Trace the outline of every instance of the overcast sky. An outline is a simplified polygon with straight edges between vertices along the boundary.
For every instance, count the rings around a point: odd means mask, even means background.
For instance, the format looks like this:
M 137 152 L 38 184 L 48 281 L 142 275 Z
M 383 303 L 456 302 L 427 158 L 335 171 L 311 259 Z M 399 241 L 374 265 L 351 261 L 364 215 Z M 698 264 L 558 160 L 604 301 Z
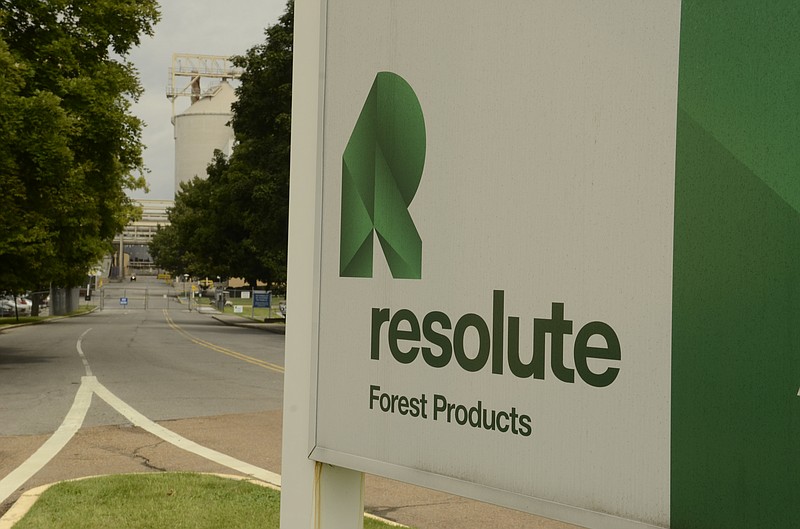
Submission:
M 274 23 L 285 12 L 286 0 L 161 0 L 162 19 L 155 29 L 154 37 L 145 37 L 140 47 L 134 50 L 129 57 L 138 70 L 144 93 L 140 100 L 132 109 L 146 124 L 143 135 L 145 165 L 152 171 L 146 176 L 150 189 L 149 195 L 139 191 L 130 194 L 135 198 L 172 199 L 174 191 L 174 150 L 173 127 L 171 123 L 172 107 L 166 96 L 168 73 L 173 53 L 181 53 L 231 56 L 245 53 L 248 48 L 265 41 L 264 29 Z M 178 113 L 188 105 L 188 98 L 180 98 L 175 106 Z

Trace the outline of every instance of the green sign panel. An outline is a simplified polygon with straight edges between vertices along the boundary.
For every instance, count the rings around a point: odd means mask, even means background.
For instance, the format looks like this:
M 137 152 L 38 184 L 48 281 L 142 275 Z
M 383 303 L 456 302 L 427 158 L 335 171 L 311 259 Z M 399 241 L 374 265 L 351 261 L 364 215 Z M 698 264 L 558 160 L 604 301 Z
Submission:
M 684 0 L 682 8 L 676 176 L 673 307 L 671 528 L 787 528 L 800 526 L 800 252 L 800 41 L 800 4 L 793 0 L 766 2 L 737 1 L 724 3 Z

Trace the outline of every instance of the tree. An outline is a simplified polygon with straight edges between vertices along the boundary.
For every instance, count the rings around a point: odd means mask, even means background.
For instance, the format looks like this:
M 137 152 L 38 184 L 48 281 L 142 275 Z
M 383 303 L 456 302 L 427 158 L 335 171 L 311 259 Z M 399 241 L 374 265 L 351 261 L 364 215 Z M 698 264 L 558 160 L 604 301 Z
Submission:
M 244 277 L 252 287 L 259 281 L 269 282 L 285 282 L 288 229 L 288 204 L 291 107 L 292 54 L 294 2 L 289 0 L 285 13 L 276 24 L 266 29 L 266 41 L 232 60 L 236 65 L 245 68 L 237 92 L 238 100 L 233 104 L 232 122 L 236 143 L 229 159 L 217 152 L 207 169 L 208 179 L 202 183 L 194 181 L 177 194 L 175 207 L 169 212 L 170 226 L 160 231 L 150 246 L 151 254 L 158 266 L 176 273 L 191 273 L 199 276 L 192 270 L 205 270 L 209 276 Z M 196 197 L 195 193 L 202 193 L 205 197 Z M 204 219 L 202 223 L 196 222 L 197 217 Z
M 149 250 L 154 262 L 160 267 L 176 275 L 187 273 L 196 277 L 230 277 L 230 266 L 238 257 L 235 241 L 239 239 L 240 233 L 236 230 L 235 213 L 222 207 L 219 195 L 218 179 L 227 173 L 228 161 L 218 149 L 214 154 L 214 159 L 208 167 L 208 179 L 194 178 L 190 181 L 181 183 L 173 206 L 168 210 L 169 226 L 160 227 L 150 243 Z
M 0 222 L 5 228 L 0 234 L 0 290 L 33 289 L 49 283 L 69 287 L 81 283 L 89 269 L 111 250 L 111 241 L 137 212 L 124 190 L 144 187 L 141 135 L 142 122 L 130 114 L 130 107 L 141 92 L 136 71 L 124 58 L 144 34 L 150 34 L 159 17 L 157 0 L 0 0 L 0 100 L 2 113 L 0 124 Z
M 237 143 L 231 158 L 227 184 L 231 199 L 238 204 L 245 236 L 242 242 L 245 247 L 249 247 L 258 261 L 261 269 L 251 271 L 264 281 L 285 281 L 288 234 L 289 170 L 291 139 L 291 109 L 294 1 L 290 0 L 284 14 L 275 25 L 266 29 L 266 42 L 252 48 L 243 56 L 234 58 L 234 63 L 244 68 L 233 109 L 232 123 Z
M 208 191 L 209 185 L 208 181 L 195 177 L 191 181 L 181 183 L 174 205 L 169 211 L 170 226 L 158 230 L 150 244 L 150 254 L 159 266 L 177 275 L 187 273 L 193 276 L 207 276 L 222 275 L 215 265 L 212 254 L 209 249 L 213 248 L 212 239 L 216 230 L 216 225 L 208 220 L 210 197 Z

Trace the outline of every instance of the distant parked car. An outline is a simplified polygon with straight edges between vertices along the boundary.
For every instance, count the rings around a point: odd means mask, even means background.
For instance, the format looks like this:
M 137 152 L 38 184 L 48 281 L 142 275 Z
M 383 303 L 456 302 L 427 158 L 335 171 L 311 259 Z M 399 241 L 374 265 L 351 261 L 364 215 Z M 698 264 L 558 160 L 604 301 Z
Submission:
M 23 298 L 10 296 L 4 296 L 0 301 L 0 313 L 4 316 L 13 316 L 18 313 L 21 316 L 27 316 L 31 314 L 32 304 L 30 301 Z M 16 311 L 15 308 L 15 300 L 16 302 Z
M 19 307 L 19 312 L 21 316 L 23 314 L 27 316 L 31 314 L 32 310 L 32 305 L 33 307 L 32 301 L 26 298 L 22 298 L 18 297 L 16 301 Z
M 32 311 L 32 301 L 26 298 L 17 298 L 17 302 L 20 307 L 22 307 L 22 310 L 20 310 L 20 314 L 24 313 L 29 316 Z

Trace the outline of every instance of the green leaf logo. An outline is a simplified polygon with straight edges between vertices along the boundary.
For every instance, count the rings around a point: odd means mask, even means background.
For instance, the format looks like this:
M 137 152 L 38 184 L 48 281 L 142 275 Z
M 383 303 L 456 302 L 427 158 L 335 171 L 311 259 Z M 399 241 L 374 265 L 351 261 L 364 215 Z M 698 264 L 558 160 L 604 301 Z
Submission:
M 420 279 L 422 274 L 422 242 L 408 209 L 420 183 L 426 154 L 426 135 L 424 119 L 420 104 L 412 88 L 402 77 L 390 72 L 378 72 L 342 157 L 342 191 L 341 212 L 340 277 L 372 277 L 373 231 L 376 233 L 393 278 Z

